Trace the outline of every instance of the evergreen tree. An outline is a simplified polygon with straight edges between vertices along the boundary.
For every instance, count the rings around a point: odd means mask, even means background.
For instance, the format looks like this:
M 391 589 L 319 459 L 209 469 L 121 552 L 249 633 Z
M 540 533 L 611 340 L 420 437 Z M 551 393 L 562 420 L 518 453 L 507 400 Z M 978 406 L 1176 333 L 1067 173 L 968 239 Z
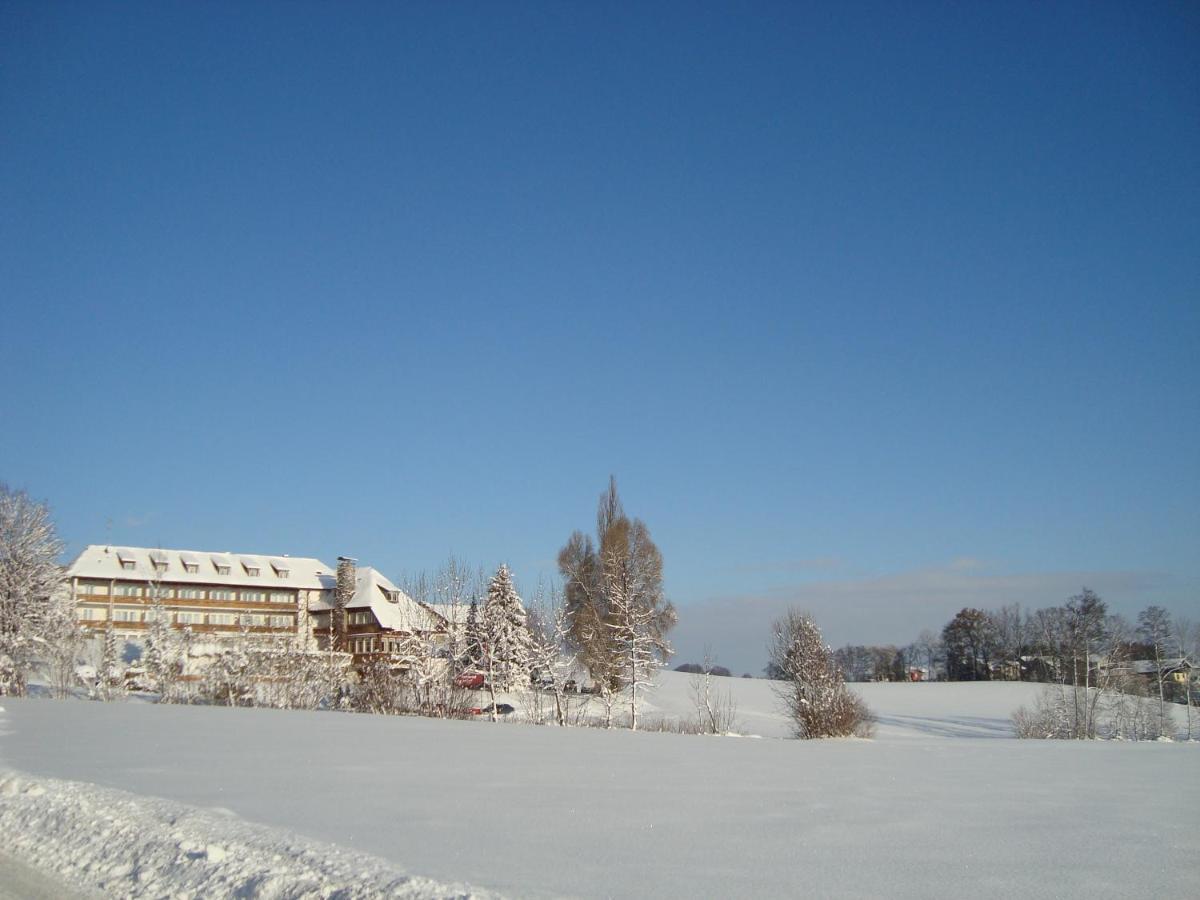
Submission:
M 118 640 L 111 619 L 106 623 L 103 639 L 100 662 L 97 673 L 96 686 L 98 699 L 109 700 L 124 692 L 124 674 L 120 664 Z
M 477 601 L 473 598 L 470 604 L 464 630 L 463 643 L 463 649 L 458 668 L 460 672 L 474 673 L 483 671 L 485 660 L 482 626 L 480 621 Z
M 506 565 L 501 565 L 489 583 L 487 600 L 482 615 L 482 635 L 496 686 L 499 690 L 508 691 L 529 685 L 532 637 L 527 622 L 527 614 L 514 586 L 510 571 Z

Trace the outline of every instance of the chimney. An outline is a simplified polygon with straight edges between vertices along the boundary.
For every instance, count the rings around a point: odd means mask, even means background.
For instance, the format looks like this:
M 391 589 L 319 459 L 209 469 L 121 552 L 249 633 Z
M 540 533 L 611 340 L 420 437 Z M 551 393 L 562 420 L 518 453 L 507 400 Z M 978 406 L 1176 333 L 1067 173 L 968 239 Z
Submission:
M 331 641 L 335 650 L 344 652 L 346 648 L 347 620 L 346 608 L 353 598 L 355 592 L 356 572 L 356 559 L 347 557 L 338 556 L 335 596 L 335 608 L 332 614 L 332 627 Z

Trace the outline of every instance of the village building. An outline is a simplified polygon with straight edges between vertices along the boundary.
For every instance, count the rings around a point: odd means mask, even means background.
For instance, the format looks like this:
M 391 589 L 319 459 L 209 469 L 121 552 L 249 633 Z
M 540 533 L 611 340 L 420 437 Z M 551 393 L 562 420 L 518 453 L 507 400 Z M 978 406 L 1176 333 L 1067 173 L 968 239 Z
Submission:
M 411 598 L 375 568 L 357 566 L 354 560 L 340 556 L 336 569 L 316 558 L 89 545 L 67 569 L 65 576 L 80 624 L 96 641 L 110 624 L 118 637 L 138 645 L 159 613 L 176 629 L 189 632 L 195 656 L 210 657 L 221 652 L 222 640 L 245 634 L 260 641 L 293 639 L 299 648 L 329 649 L 332 628 L 334 650 L 351 654 L 356 668 L 377 655 L 411 650 L 413 637 L 429 641 L 435 654 L 449 642 L 450 617 Z
M 373 656 L 412 654 L 414 637 L 429 641 L 432 646 L 424 648 L 427 654 L 434 655 L 448 644 L 450 629 L 448 618 L 430 605 L 416 601 L 373 567 L 358 567 L 353 559 L 342 557 L 339 561 L 336 589 L 315 599 L 309 608 L 312 619 L 312 631 L 318 648 L 327 650 L 333 633 L 334 648 L 352 654 L 355 666 L 360 667 Z

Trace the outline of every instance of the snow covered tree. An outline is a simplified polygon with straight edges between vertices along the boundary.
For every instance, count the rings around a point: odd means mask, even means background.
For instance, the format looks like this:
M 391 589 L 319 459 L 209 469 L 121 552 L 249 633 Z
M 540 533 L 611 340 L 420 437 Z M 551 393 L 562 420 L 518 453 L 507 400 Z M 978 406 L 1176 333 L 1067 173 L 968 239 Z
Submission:
M 655 674 L 673 652 L 664 635 L 675 622 L 675 609 L 662 598 L 662 556 L 650 539 L 648 529 L 640 520 L 629 521 L 625 519 L 613 529 L 621 538 L 612 542 L 601 561 L 609 604 L 609 616 L 606 624 L 618 659 L 621 684 L 630 691 L 630 728 L 636 731 L 639 694 L 654 683 Z
M 156 574 L 150 581 L 147 588 L 150 605 L 147 615 L 149 626 L 146 633 L 145 646 L 142 661 L 146 673 L 147 687 L 160 695 L 160 702 L 172 702 L 176 699 L 175 690 L 181 673 L 180 644 L 163 601 L 166 595 L 159 578 Z
M 34 657 L 44 645 L 42 633 L 50 617 L 52 603 L 61 588 L 62 572 L 57 561 L 64 547 L 58 537 L 47 506 L 33 500 L 23 491 L 15 491 L 0 481 L 0 695 L 23 696 L 26 691 L 28 676 Z
M 480 674 L 486 671 L 480 626 L 479 607 L 476 598 L 486 585 L 488 578 L 483 572 L 452 556 L 431 577 L 422 572 L 414 576 L 403 577 L 398 581 L 423 612 L 416 615 L 410 630 L 421 638 L 419 649 L 408 676 L 420 698 L 416 712 L 437 717 L 460 717 L 468 715 L 475 702 L 462 676 Z
M 569 724 L 567 683 L 574 669 L 575 657 L 567 648 L 568 623 L 565 609 L 558 594 L 553 589 L 546 600 L 540 586 L 536 601 L 531 607 L 529 615 L 529 626 L 531 634 L 530 661 L 532 673 L 537 682 L 536 688 L 549 690 L 553 695 L 555 703 L 555 717 L 558 726 L 565 726 Z
M 526 611 L 516 590 L 508 566 L 502 564 L 489 583 L 487 600 L 481 615 L 481 629 L 486 656 L 489 664 L 490 678 L 498 689 L 506 692 L 518 688 L 528 687 L 530 673 L 532 636 L 528 627 Z
M 796 736 L 803 739 L 848 736 L 861 733 L 869 726 L 870 714 L 862 700 L 847 688 L 830 648 L 824 643 L 819 629 L 811 617 L 789 609 L 785 615 L 774 623 L 769 655 L 772 665 L 784 676 L 774 687 L 795 725 Z
M 96 674 L 96 699 L 107 701 L 124 693 L 124 672 L 119 653 L 119 644 L 112 621 L 110 619 L 106 624 L 103 636 L 99 663 Z
M 56 590 L 47 605 L 38 635 L 39 655 L 45 662 L 51 688 L 57 698 L 64 699 L 78 682 L 77 669 L 85 641 L 85 636 L 76 618 L 74 604 L 64 591 Z

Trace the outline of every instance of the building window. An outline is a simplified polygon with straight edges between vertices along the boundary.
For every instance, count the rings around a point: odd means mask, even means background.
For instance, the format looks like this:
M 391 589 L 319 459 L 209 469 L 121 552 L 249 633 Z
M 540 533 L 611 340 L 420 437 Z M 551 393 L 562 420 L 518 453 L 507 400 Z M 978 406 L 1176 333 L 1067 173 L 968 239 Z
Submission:
M 209 625 L 231 625 L 235 624 L 235 615 L 219 613 L 217 614 L 209 614 L 207 618 Z
M 177 588 L 177 595 L 179 599 L 201 599 L 203 596 L 203 591 L 198 588 Z
M 289 616 L 274 615 L 269 617 L 269 622 L 272 627 L 281 628 L 289 628 L 293 626 L 294 622 L 293 617 Z
M 225 589 L 211 589 L 208 593 L 210 600 L 229 601 L 233 600 L 233 591 Z
M 192 574 L 197 574 L 199 568 L 198 564 L 192 563 L 185 563 L 184 566 L 186 572 Z
M 348 618 L 349 624 L 354 625 L 368 625 L 373 624 L 374 620 L 373 614 L 368 611 L 361 611 L 349 613 Z
M 276 602 L 285 603 L 292 602 L 294 598 L 291 593 L 284 591 L 272 591 L 269 595 L 270 602 Z
M 247 602 L 265 602 L 266 596 L 265 592 L 261 591 L 246 591 L 244 590 L 240 592 L 240 600 Z
M 131 560 L 121 560 L 121 566 L 123 570 L 134 570 L 136 566 L 135 562 Z
M 179 612 L 174 615 L 176 623 L 185 625 L 194 624 L 204 624 L 204 614 L 199 612 Z
M 139 585 L 118 584 L 114 588 L 114 595 L 120 597 L 140 597 L 143 593 L 143 588 Z
M 107 617 L 107 610 L 100 608 L 95 608 L 81 607 L 77 609 L 77 618 L 82 621 L 88 621 L 105 620 Z
M 113 620 L 117 622 L 143 622 L 143 614 L 141 610 L 119 608 L 114 610 L 113 616 Z

